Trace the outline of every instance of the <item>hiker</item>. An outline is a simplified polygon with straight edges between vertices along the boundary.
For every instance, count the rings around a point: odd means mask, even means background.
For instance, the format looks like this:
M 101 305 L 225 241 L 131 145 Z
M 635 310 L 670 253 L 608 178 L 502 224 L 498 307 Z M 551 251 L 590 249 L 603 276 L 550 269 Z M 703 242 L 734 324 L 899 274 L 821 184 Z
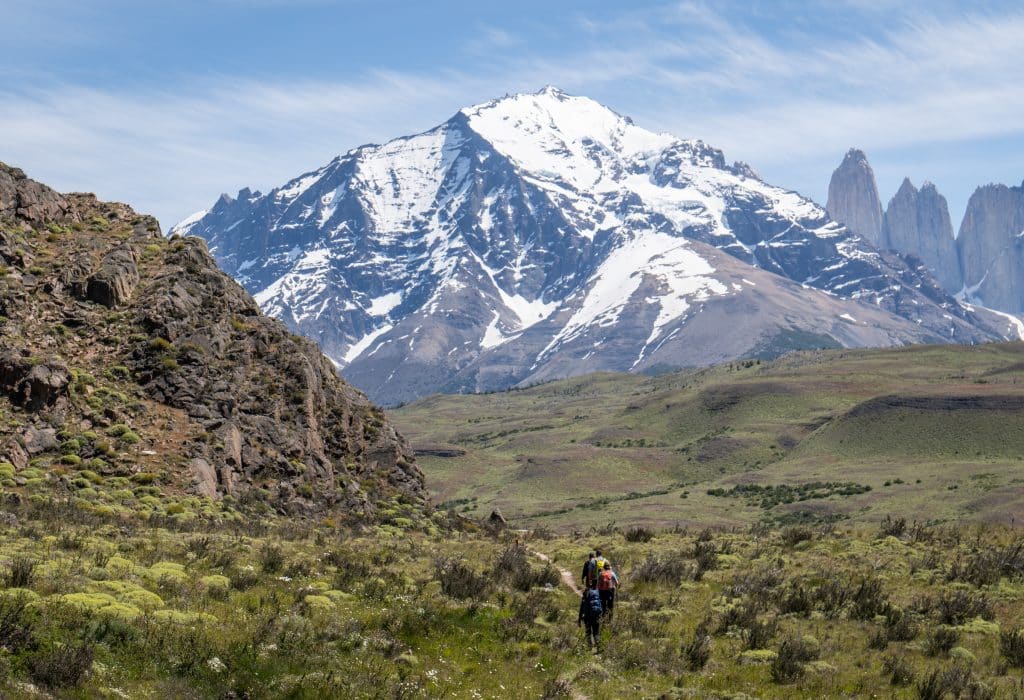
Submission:
M 598 572 L 596 562 L 596 555 L 593 551 L 589 553 L 588 559 L 584 564 L 582 577 L 584 590 L 596 584 Z
M 600 623 L 603 612 L 600 593 L 594 586 L 588 586 L 582 595 L 578 620 L 578 626 L 585 624 L 587 639 L 589 647 L 597 647 L 599 643 Z
M 597 586 L 601 602 L 604 615 L 611 619 L 613 613 L 615 594 L 619 584 L 618 578 L 611 566 L 610 562 L 606 560 L 602 569 L 599 573 Z
M 595 552 L 596 555 L 595 562 L 597 566 L 597 575 L 604 569 L 605 564 L 610 562 L 607 558 L 603 556 L 601 549 L 596 549 Z

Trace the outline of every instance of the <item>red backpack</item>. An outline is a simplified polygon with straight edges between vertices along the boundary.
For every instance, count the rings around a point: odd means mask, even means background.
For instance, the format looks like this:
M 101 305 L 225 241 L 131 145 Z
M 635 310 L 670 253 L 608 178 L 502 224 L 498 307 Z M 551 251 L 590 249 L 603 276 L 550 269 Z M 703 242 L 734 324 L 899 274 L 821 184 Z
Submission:
M 613 579 L 613 574 L 611 570 L 603 570 L 599 573 L 598 580 L 598 590 L 610 590 L 614 588 Z

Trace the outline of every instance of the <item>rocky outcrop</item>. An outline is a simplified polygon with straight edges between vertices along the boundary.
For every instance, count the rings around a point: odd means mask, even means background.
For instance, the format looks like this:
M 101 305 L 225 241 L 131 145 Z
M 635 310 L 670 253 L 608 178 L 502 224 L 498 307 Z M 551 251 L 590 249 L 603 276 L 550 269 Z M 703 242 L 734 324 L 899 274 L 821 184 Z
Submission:
M 33 358 L 26 352 L 5 351 L 0 354 L 0 392 L 4 395 L 15 405 L 34 412 L 54 405 L 62 397 L 66 395 L 71 376 L 68 368 L 57 362 L 42 362 Z
M 50 188 L 27 178 L 23 170 L 0 163 L 0 217 L 16 219 L 35 224 L 66 218 L 69 213 L 68 200 Z
M 131 246 L 119 246 L 103 257 L 99 270 L 88 278 L 84 296 L 90 301 L 101 304 L 109 308 L 114 308 L 123 304 L 127 301 L 139 280 L 135 253 Z
M 1010 313 L 1024 313 L 1024 184 L 1019 187 L 991 184 L 976 189 L 969 201 L 957 241 L 963 273 L 964 291 L 967 299 L 991 308 Z
M 130 364 L 141 385 L 155 400 L 184 410 L 215 440 L 187 446 L 198 491 L 237 494 L 262 486 L 269 478 L 276 482 L 277 496 L 287 508 L 302 510 L 314 507 L 316 501 L 371 517 L 374 506 L 369 493 L 396 491 L 422 499 L 422 475 L 414 463 L 413 453 L 380 411 L 338 377 L 332 365 L 312 342 L 289 334 L 281 322 L 264 317 L 251 297 L 236 283 L 218 270 L 200 238 L 174 240 L 162 270 L 139 295 L 137 304 L 138 322 L 152 339 L 136 346 Z M 314 499 L 303 485 L 313 485 Z
M 850 149 L 837 169 L 833 172 L 829 186 L 826 210 L 835 221 L 842 223 L 877 247 L 883 247 L 882 230 L 882 209 L 874 174 L 865 154 L 857 149 Z
M 959 260 L 946 200 L 931 182 L 925 182 L 919 191 L 906 177 L 897 193 L 890 201 L 883 218 L 882 247 L 919 258 L 947 292 L 956 293 L 962 288 L 962 282 Z
M 0 221 L 0 252 L 7 267 L 0 281 L 0 416 L 0 461 L 10 461 L 19 471 L 33 464 L 88 464 L 102 476 L 124 477 L 147 471 L 146 480 L 229 503 L 234 507 L 302 514 L 326 513 L 372 523 L 386 501 L 389 512 L 425 512 L 429 502 L 411 449 L 383 413 L 343 380 L 313 342 L 290 334 L 280 321 L 263 316 L 253 298 L 217 267 L 201 239 L 163 238 L 154 219 L 83 194 L 59 195 L 7 168 Z

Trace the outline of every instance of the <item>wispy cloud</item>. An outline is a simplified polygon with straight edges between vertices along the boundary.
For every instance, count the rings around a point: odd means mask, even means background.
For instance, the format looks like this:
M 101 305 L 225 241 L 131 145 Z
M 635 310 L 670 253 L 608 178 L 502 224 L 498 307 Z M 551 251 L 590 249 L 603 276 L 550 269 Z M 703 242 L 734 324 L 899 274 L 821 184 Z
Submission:
M 936 14 L 913 4 L 878 32 L 833 34 L 797 23 L 767 31 L 758 14 L 773 8 L 740 12 L 733 6 L 684 1 L 642 11 L 619 10 L 576 14 L 574 27 L 550 28 L 532 37 L 487 23 L 476 23 L 455 53 L 464 60 L 412 70 L 366 70 L 341 79 L 260 80 L 251 76 L 223 75 L 203 78 L 186 87 L 100 88 L 33 79 L 34 88 L 0 76 L 0 158 L 26 167 L 34 175 L 64 189 L 100 189 L 101 196 L 129 201 L 160 216 L 165 225 L 213 201 L 218 193 L 249 185 L 266 189 L 359 144 L 422 130 L 441 122 L 460 107 L 511 91 L 532 90 L 549 83 L 600 99 L 644 125 L 710 141 L 761 169 L 783 174 L 780 184 L 805 185 L 809 164 L 835 160 L 850 144 L 882 150 L 1024 134 L 1024 91 L 1019 90 L 1019 44 L 1024 31 L 1024 12 Z M 859 0 L 847 0 L 854 13 L 879 14 Z M 220 0 L 265 3 L 278 0 Z

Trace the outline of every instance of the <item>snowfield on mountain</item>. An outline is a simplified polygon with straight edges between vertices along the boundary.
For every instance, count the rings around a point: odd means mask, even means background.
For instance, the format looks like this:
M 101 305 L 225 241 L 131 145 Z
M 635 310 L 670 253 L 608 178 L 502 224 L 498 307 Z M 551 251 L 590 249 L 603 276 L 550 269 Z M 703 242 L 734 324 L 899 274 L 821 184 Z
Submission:
M 171 233 L 204 237 L 220 265 L 250 290 L 264 311 L 318 342 L 349 380 L 377 401 L 394 404 L 435 392 L 490 390 L 601 370 L 647 372 L 747 357 L 769 357 L 797 347 L 862 347 L 934 342 L 973 343 L 1018 336 L 1012 319 L 960 304 L 940 288 L 925 267 L 876 248 L 829 217 L 822 207 L 796 193 L 763 182 L 747 164 L 727 164 L 721 152 L 704 143 L 646 130 L 596 102 L 549 87 L 535 94 L 515 95 L 461 110 L 443 124 L 425 133 L 353 150 L 265 195 L 245 189 L 177 225 Z

